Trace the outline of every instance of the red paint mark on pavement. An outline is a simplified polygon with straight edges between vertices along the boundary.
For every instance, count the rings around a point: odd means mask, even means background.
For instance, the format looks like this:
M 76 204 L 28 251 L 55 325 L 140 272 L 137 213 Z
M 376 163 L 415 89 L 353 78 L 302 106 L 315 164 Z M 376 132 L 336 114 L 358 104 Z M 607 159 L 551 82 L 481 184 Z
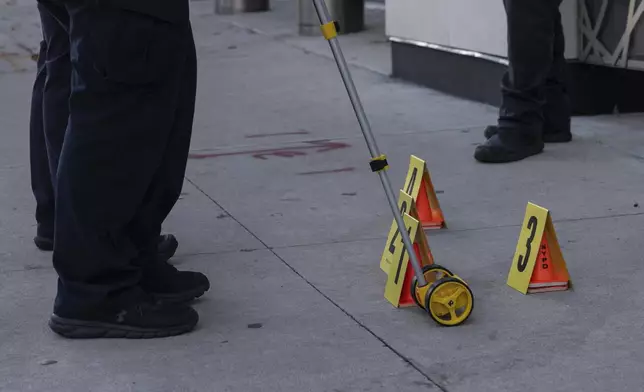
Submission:
M 193 153 L 189 155 L 189 159 L 199 159 L 214 158 L 226 156 L 250 155 L 257 159 L 266 160 L 268 156 L 274 156 L 288 158 L 299 156 L 308 155 L 304 150 L 315 150 L 316 153 L 321 153 L 350 147 L 350 145 L 342 142 L 322 141 L 311 141 L 306 143 L 306 145 L 269 149 L 251 150 L 234 152 L 218 153 Z
M 244 137 L 249 138 L 260 138 L 278 136 L 299 135 L 305 135 L 309 134 L 309 132 L 304 130 L 298 130 L 300 131 L 287 132 L 277 133 L 261 134 L 247 135 Z
M 351 172 L 355 170 L 355 168 L 351 167 L 346 167 L 346 168 L 327 170 L 298 173 L 300 175 L 308 175 L 325 174 L 338 173 L 347 172 Z

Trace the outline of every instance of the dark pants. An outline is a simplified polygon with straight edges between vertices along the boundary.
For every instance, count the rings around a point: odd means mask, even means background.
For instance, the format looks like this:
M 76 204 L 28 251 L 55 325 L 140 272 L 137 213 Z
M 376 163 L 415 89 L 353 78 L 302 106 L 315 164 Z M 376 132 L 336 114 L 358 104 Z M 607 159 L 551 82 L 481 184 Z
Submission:
M 65 27 L 69 25 L 69 19 L 65 8 L 44 0 L 38 3 L 43 34 L 38 61 L 38 72 L 33 88 L 30 124 L 30 152 L 32 189 L 36 200 L 36 220 L 38 224 L 38 235 L 53 239 L 54 231 L 55 199 L 54 189 L 58 162 L 64 139 L 68 116 L 68 102 L 71 80 L 71 65 L 69 55 L 69 37 Z
M 161 225 L 178 199 L 182 188 L 191 136 L 196 90 L 196 56 L 190 23 L 170 23 L 142 14 L 105 7 L 99 9 L 95 2 L 66 0 L 64 4 L 70 22 L 65 28 L 69 30 L 72 69 L 68 124 L 57 173 L 54 266 L 59 276 L 58 294 L 54 310 L 61 315 L 126 297 L 137 290 L 142 271 L 154 262 Z
M 562 0 L 504 0 L 507 17 L 509 68 L 502 81 L 503 100 L 499 118 L 500 132 L 506 137 L 527 140 L 541 137 L 542 132 L 570 131 L 570 104 L 566 89 L 565 72 L 566 62 L 564 56 L 565 42 L 559 9 Z

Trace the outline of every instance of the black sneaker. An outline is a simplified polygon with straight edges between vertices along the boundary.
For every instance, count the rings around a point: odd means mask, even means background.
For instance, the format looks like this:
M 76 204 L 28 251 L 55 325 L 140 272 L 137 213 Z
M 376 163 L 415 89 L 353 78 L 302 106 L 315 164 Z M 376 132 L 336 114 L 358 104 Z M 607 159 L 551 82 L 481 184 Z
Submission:
M 520 144 L 512 145 L 503 142 L 498 134 L 493 136 L 477 147 L 474 154 L 475 159 L 484 163 L 503 163 L 517 161 L 524 159 L 533 155 L 540 154 L 543 150 L 544 146 L 543 142 L 536 142 L 528 144 Z
M 544 131 L 543 136 L 543 141 L 546 143 L 564 143 L 572 141 L 572 133 L 569 131 Z M 487 140 L 498 133 L 498 126 L 491 125 L 487 127 L 484 132 L 484 136 Z
M 545 143 L 566 143 L 572 141 L 572 134 L 570 131 L 564 132 L 566 131 L 544 131 L 543 135 L 543 139 Z
M 110 338 L 142 339 L 168 337 L 187 333 L 194 329 L 199 319 L 198 313 L 188 305 L 182 304 L 171 304 L 161 303 L 150 298 L 143 297 L 120 306 L 113 304 L 107 305 L 87 311 L 75 312 L 63 315 L 54 313 L 50 318 L 49 327 L 56 333 L 64 337 L 72 339 Z
M 189 271 L 179 271 L 173 266 L 166 262 L 156 262 L 152 266 L 145 268 L 142 276 L 141 285 L 145 291 L 161 301 L 169 303 L 178 303 L 191 301 L 204 295 L 210 288 L 210 283 L 208 278 L 202 273 Z

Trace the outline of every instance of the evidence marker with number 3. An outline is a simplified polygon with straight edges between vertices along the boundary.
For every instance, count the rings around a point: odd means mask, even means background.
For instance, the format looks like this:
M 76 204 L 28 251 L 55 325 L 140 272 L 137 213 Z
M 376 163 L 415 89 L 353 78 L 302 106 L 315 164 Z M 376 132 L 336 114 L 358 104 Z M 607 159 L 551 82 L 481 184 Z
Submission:
M 565 291 L 571 287 L 570 277 L 560 248 L 550 214 L 548 210 L 533 203 L 528 203 L 511 268 L 508 275 L 507 285 L 524 294 L 551 291 Z
M 381 154 L 351 76 L 348 66 L 340 48 L 337 33 L 338 23 L 331 19 L 325 0 L 312 0 L 321 25 L 322 34 L 329 44 L 371 156 L 370 165 L 371 170 L 379 175 L 389 205 L 398 229 L 399 235 L 404 245 L 399 247 L 396 251 L 388 273 L 388 281 L 386 289 L 386 297 L 402 289 L 401 284 L 405 275 L 408 261 L 414 272 L 414 278 L 410 289 L 418 305 L 430 314 L 432 319 L 441 325 L 448 326 L 460 325 L 468 319 L 473 309 L 473 295 L 467 284 L 461 279 L 454 275 L 434 280 L 429 278 L 436 276 L 437 266 L 429 266 L 423 267 L 414 249 L 411 232 L 418 229 L 419 221 L 406 214 L 400 212 L 387 172 L 389 165 L 385 154 Z M 395 294 L 391 299 L 394 303 L 400 300 Z M 444 269 L 438 272 L 446 273 Z

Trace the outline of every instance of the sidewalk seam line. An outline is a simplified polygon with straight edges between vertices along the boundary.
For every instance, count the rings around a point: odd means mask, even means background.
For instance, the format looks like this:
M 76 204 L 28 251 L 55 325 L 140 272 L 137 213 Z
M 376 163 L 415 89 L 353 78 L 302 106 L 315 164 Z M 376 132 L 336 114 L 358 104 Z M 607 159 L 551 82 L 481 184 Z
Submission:
M 273 248 L 269 246 L 247 227 L 236 218 L 219 203 L 187 176 L 184 178 L 212 202 L 258 241 L 289 269 L 297 276 L 348 317 L 364 330 L 375 338 L 404 362 L 419 373 L 442 392 L 449 392 L 434 380 L 408 358 L 394 348 L 373 331 L 324 293 L 292 266 L 283 258 L 275 252 Z

